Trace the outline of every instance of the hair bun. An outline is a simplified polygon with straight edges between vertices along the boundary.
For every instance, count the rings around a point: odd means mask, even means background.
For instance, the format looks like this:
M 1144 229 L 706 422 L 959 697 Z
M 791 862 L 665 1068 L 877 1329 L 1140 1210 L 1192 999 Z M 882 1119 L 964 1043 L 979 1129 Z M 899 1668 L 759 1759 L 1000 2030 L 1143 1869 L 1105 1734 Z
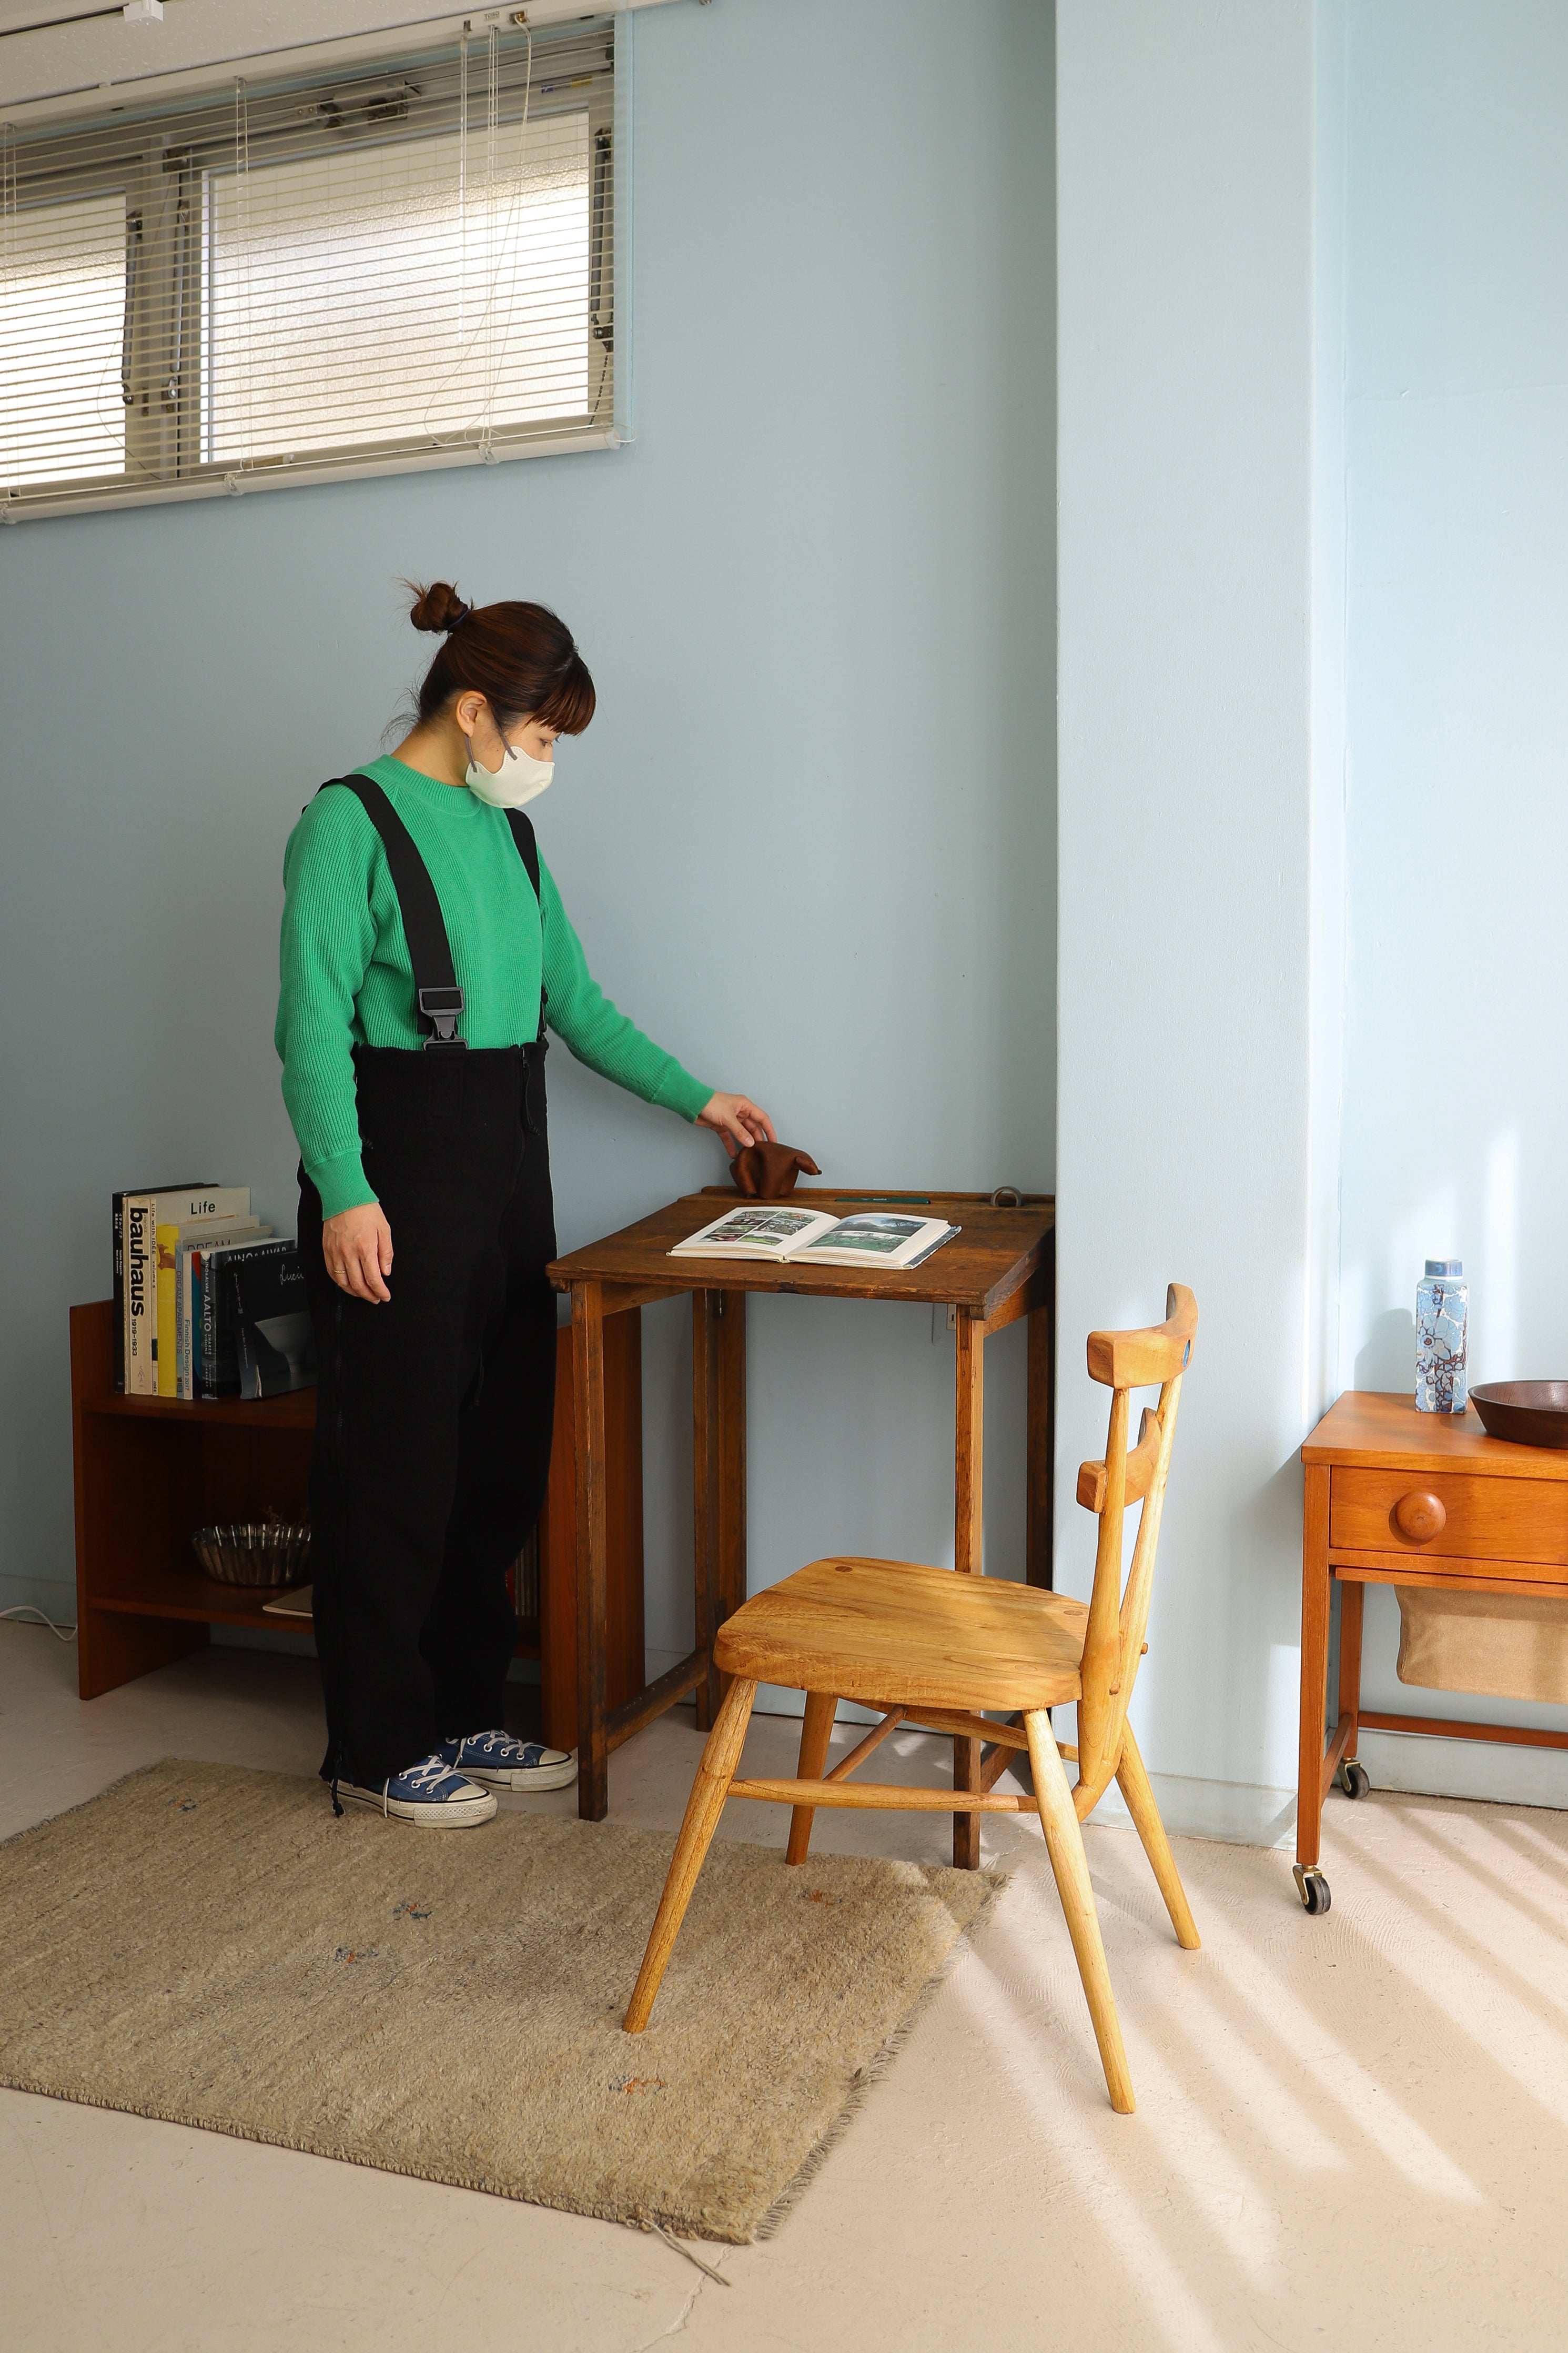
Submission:
M 409 614 L 413 626 L 423 632 L 445 634 L 456 628 L 473 608 L 462 600 L 452 585 L 437 581 L 422 589 L 413 584 L 415 599 Z

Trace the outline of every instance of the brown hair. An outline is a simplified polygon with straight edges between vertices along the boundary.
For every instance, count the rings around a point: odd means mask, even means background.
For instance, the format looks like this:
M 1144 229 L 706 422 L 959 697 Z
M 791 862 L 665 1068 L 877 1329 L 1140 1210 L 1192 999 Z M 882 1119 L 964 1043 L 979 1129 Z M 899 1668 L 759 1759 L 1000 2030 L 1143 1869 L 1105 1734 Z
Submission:
M 547 607 L 528 602 L 501 602 L 480 607 L 466 605 L 451 584 L 437 582 L 425 588 L 408 582 L 414 598 L 410 617 L 416 628 L 446 638 L 418 691 L 418 720 L 427 722 L 465 691 L 483 694 L 500 726 L 531 718 L 564 734 L 576 735 L 588 726 L 596 704 L 593 680 L 565 624 Z

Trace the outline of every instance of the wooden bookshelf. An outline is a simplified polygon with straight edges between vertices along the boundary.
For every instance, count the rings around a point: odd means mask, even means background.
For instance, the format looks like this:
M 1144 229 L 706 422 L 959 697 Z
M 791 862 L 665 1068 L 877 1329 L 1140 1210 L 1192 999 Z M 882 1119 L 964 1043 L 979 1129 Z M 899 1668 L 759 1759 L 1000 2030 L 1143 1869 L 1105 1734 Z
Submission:
M 264 1612 L 281 1589 L 237 1588 L 205 1576 L 191 1549 L 191 1534 L 201 1525 L 262 1517 L 268 1506 L 305 1520 L 317 1399 L 313 1388 L 271 1399 L 188 1402 L 118 1394 L 113 1388 L 113 1303 L 104 1300 L 70 1309 L 79 1693 L 85 1701 L 205 1646 L 215 1625 L 273 1631 L 305 1630 L 307 1621 Z M 518 1654 L 541 1660 L 542 1737 L 565 1749 L 576 1746 L 575 1488 L 570 1331 L 558 1343 L 554 1442 L 548 1495 L 539 1525 L 539 1616 L 520 1621 Z M 629 1329 L 605 1370 L 606 1411 L 611 1425 L 609 1664 L 611 1685 L 626 1700 L 644 1682 L 640 1332 Z
M 274 1430 L 288 1430 L 313 1433 L 315 1419 L 315 1391 L 308 1388 L 268 1399 L 222 1398 L 193 1403 L 174 1399 L 114 1393 L 84 1400 L 84 1409 L 93 1415 L 150 1417 L 169 1426 L 192 1425 L 207 1429 L 228 1426 Z

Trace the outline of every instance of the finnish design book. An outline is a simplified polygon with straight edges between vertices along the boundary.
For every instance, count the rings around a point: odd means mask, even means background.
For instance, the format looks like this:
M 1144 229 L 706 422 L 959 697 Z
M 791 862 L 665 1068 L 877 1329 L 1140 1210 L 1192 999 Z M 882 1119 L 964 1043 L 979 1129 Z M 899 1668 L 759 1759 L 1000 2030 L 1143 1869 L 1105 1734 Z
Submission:
M 738 1258 L 903 1271 L 920 1263 L 962 1229 L 942 1219 L 885 1212 L 859 1213 L 845 1219 L 785 1204 L 749 1206 L 733 1209 L 674 1246 L 668 1255 L 709 1258 Z

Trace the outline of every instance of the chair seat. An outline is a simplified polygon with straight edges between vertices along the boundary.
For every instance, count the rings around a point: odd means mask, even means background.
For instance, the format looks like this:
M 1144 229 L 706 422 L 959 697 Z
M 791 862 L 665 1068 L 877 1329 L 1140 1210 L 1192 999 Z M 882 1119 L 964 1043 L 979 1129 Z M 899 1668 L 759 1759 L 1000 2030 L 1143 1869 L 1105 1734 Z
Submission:
M 721 1627 L 715 1645 L 715 1663 L 727 1673 L 870 1704 L 988 1711 L 1043 1708 L 1077 1701 L 1088 1614 L 1085 1603 L 1028 1586 L 917 1564 L 836 1556 L 814 1563 L 751 1599 Z

